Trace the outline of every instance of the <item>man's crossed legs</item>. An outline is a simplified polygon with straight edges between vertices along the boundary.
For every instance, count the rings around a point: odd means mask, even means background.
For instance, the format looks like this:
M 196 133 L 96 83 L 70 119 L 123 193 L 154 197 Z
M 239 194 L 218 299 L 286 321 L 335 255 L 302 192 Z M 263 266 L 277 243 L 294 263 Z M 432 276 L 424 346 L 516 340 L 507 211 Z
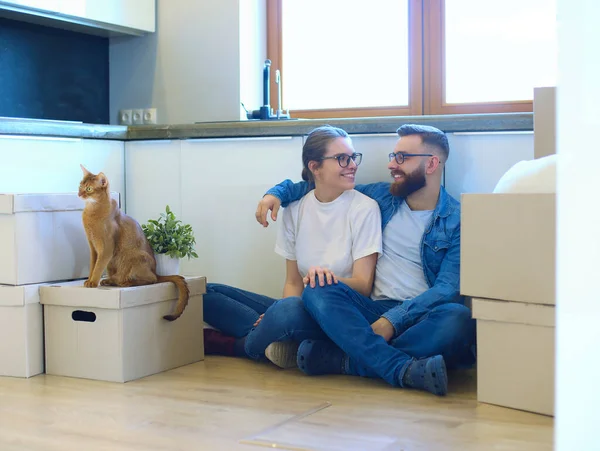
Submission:
M 269 347 L 281 347 L 277 358 L 272 361 L 282 367 L 289 366 L 290 355 L 286 355 L 285 351 L 296 353 L 298 367 L 308 375 L 329 374 L 345 374 L 384 379 L 393 386 L 419 388 L 441 396 L 447 393 L 446 367 L 453 368 L 472 365 L 475 360 L 472 349 L 475 339 L 475 323 L 468 308 L 460 304 L 443 304 L 423 314 L 414 325 L 389 342 L 373 332 L 371 325 L 390 309 L 398 305 L 398 301 L 373 301 L 340 282 L 333 285 L 306 287 L 302 296 L 303 304 L 295 303 L 295 309 L 304 308 L 311 314 L 307 317 L 305 312 L 294 312 L 287 308 L 286 317 L 293 315 L 297 318 L 303 318 L 302 332 L 296 335 L 293 330 L 288 331 L 287 339 L 301 343 L 298 348 L 291 343 L 275 343 Z M 265 314 L 263 321 L 268 320 L 271 315 L 281 321 L 284 317 L 277 312 L 278 308 L 274 304 Z M 323 337 L 323 332 L 327 335 L 328 339 Z
M 383 337 L 374 333 L 370 325 L 391 308 L 399 304 L 395 301 L 373 301 L 340 282 L 335 285 L 307 287 L 302 296 L 305 307 L 333 343 L 322 340 L 306 340 L 300 345 L 297 356 L 299 368 L 308 374 L 338 373 L 368 377 L 381 378 L 394 386 L 424 389 L 438 395 L 444 395 L 447 391 L 446 367 L 453 368 L 470 365 L 475 361 L 472 349 L 475 339 L 475 323 L 468 308 L 458 303 L 443 304 L 423 314 L 416 323 L 388 343 Z

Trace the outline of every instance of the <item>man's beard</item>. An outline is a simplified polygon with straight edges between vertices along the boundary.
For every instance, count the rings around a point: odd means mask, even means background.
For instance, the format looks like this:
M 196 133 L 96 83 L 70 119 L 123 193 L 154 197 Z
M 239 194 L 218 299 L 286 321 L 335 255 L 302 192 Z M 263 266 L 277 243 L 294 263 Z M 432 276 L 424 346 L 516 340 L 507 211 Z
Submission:
M 426 185 L 425 169 L 425 165 L 423 164 L 409 174 L 402 172 L 403 178 L 399 181 L 392 183 L 390 190 L 391 194 L 397 197 L 405 198 L 416 191 L 422 188 Z M 397 173 L 401 171 L 393 171 Z

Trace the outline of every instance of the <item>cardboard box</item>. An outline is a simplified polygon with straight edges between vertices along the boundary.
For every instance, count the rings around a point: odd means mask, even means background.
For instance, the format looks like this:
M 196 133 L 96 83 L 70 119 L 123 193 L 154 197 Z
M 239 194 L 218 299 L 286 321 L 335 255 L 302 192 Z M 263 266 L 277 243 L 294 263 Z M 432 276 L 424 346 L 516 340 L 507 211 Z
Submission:
M 41 302 L 44 306 L 46 365 L 46 374 L 119 382 L 125 382 L 203 360 L 204 356 L 202 295 L 206 292 L 206 277 L 186 277 L 190 290 L 189 303 L 184 312 L 177 320 L 170 322 L 162 317 L 171 312 L 178 298 L 178 291 L 171 282 L 130 288 L 102 287 L 92 289 L 83 287 L 83 282 L 69 286 L 45 286 L 40 289 Z
M 473 316 L 477 322 L 477 401 L 548 415 L 554 416 L 555 346 L 555 306 L 548 305 L 472 298 Z
M 463 194 L 461 200 L 461 244 L 460 293 L 466 296 L 522 302 L 555 305 L 555 297 L 556 203 L 554 193 L 513 193 L 507 194 L 495 193 L 493 194 Z
M 85 204 L 74 192 L 63 194 L 0 194 L 0 279 L 0 284 L 20 285 L 87 278 L 89 273 L 89 247 L 82 221 L 82 212 Z M 119 193 L 112 193 L 112 197 L 118 201 Z
M 28 378 L 44 372 L 44 353 L 43 318 L 42 307 L 39 301 L 39 285 L 13 286 L 0 286 L 0 376 L 7 376 Z
M 533 104 L 534 138 L 534 158 L 539 158 L 550 155 L 556 154 L 556 86 L 538 87 L 534 88 Z

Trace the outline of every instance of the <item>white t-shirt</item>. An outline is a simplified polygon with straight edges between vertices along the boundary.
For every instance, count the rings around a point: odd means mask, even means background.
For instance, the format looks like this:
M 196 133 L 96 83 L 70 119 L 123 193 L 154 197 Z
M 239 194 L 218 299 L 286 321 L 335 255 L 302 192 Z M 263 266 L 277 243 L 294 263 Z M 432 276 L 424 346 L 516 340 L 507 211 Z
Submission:
M 402 300 L 411 299 L 425 291 L 429 288 L 424 274 L 421 256 L 421 244 L 423 233 L 433 214 L 433 210 L 417 211 L 412 211 L 405 201 L 403 202 L 386 227 L 383 233 L 383 254 L 377 263 L 375 280 L 371 298 L 375 300 L 389 299 L 396 300 Z
M 305 276 L 311 266 L 321 266 L 332 270 L 336 276 L 347 278 L 352 276 L 353 261 L 374 253 L 382 254 L 381 212 L 375 201 L 355 190 L 346 191 L 332 202 L 324 203 L 318 201 L 313 190 L 299 200 L 289 204 L 283 211 L 275 248 L 275 252 L 287 259 L 296 261 L 301 276 Z

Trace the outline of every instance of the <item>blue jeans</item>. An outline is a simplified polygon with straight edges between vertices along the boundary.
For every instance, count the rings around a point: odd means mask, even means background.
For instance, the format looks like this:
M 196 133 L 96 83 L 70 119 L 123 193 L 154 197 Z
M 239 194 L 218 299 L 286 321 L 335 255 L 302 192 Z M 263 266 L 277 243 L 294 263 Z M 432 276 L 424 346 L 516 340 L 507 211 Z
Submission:
M 370 325 L 391 308 L 398 305 L 398 301 L 374 301 L 362 295 L 341 282 L 333 285 L 317 286 L 313 288 L 307 286 L 302 295 L 304 305 L 330 339 L 349 356 L 345 373 L 366 377 L 381 378 L 395 386 L 402 386 L 402 379 L 407 368 L 414 359 L 442 355 L 448 369 L 464 366 L 472 365 L 475 361 L 471 348 L 475 341 L 475 323 L 468 308 L 461 304 L 451 303 L 436 307 L 422 315 L 414 325 L 388 343 L 383 337 L 374 333 Z
M 204 321 L 228 335 L 238 338 L 246 337 L 244 347 L 246 355 L 255 360 L 261 360 L 268 345 L 274 342 L 290 340 L 301 341 L 305 339 L 322 339 L 327 337 L 306 310 L 300 297 L 290 297 L 278 300 L 262 295 L 221 284 L 208 283 L 206 293 L 203 297 Z M 253 325 L 261 314 L 265 314 L 263 318 L 255 329 Z

